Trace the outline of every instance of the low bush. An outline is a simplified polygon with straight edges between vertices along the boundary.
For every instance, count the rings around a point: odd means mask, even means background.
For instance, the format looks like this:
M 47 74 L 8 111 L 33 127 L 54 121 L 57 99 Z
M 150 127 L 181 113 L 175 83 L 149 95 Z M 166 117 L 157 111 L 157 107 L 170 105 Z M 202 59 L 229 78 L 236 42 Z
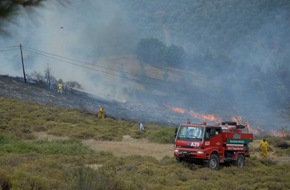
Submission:
M 290 148 L 286 148 L 288 149 L 284 149 L 275 151 L 275 153 L 273 153 L 277 156 L 282 157 L 280 156 L 285 156 L 289 157 L 290 160 Z
M 174 143 L 174 129 L 171 127 L 164 127 L 166 128 L 161 128 L 155 131 L 150 131 L 150 133 L 148 133 L 148 137 L 149 141 L 153 142 L 166 144 L 166 143 L 170 144 L 168 143 Z
M 282 147 L 288 148 L 290 146 L 289 143 L 282 138 L 280 137 L 270 137 L 265 140 L 267 140 L 269 145 L 271 145 L 275 147 L 279 147 L 284 148 Z
M 65 180 L 67 184 L 68 184 L 66 189 L 70 190 L 73 189 L 90 189 L 107 190 L 108 185 L 108 181 L 109 181 L 107 177 L 103 175 L 97 170 L 92 169 L 88 167 L 79 167 L 81 168 L 77 168 L 65 171 Z
M 8 176 L 8 174 L 2 171 L 0 171 L 0 186 L 2 190 L 8 190 L 12 188 L 11 178 Z
M 259 159 L 258 161 L 263 164 L 263 165 L 268 166 L 276 165 L 277 163 L 277 162 L 271 159 Z
M 75 140 L 51 141 L 45 140 L 26 142 L 11 135 L 7 136 L 0 135 L 0 152 L 13 153 L 25 154 L 29 153 L 48 154 L 52 154 L 73 155 L 90 154 L 92 151 L 82 146 L 82 145 L 79 140 Z

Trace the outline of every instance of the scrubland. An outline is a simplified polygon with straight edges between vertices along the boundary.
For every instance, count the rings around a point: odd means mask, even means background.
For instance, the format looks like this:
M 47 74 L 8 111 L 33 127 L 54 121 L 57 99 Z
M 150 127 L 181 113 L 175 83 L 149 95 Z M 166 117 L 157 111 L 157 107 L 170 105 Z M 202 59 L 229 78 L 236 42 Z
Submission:
M 175 189 L 234 189 L 238 190 L 247 189 L 290 189 L 290 157 L 289 138 L 267 137 L 270 146 L 269 151 L 270 155 L 268 159 L 261 159 L 257 147 L 262 137 L 257 136 L 250 147 L 252 154 L 246 161 L 246 165 L 242 168 L 231 166 L 221 166 L 220 170 L 214 171 L 202 166 L 197 166 L 190 163 L 176 163 L 173 155 L 174 127 L 160 126 L 153 124 L 145 124 L 146 132 L 140 132 L 136 121 L 115 120 L 110 118 L 98 119 L 95 115 L 83 110 L 65 109 L 49 105 L 42 105 L 1 97 L 0 102 L 0 183 L 2 189 L 110 189 L 115 190 L 122 189 L 146 189 L 150 190 Z

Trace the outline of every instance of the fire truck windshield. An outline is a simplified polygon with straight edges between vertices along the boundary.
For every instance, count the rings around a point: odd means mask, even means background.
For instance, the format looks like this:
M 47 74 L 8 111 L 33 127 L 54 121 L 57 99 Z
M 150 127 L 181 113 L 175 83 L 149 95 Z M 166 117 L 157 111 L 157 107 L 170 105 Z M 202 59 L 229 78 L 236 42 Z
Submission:
M 191 140 L 193 139 L 202 140 L 204 128 L 195 127 L 181 126 L 180 127 L 179 131 L 177 135 L 177 139 L 191 139 Z

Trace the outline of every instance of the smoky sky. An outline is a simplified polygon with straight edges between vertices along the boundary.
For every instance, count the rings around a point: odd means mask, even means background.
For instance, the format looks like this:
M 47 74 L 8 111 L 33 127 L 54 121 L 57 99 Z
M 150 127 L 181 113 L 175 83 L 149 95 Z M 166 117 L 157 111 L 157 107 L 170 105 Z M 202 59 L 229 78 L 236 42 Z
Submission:
M 233 70 L 225 68 L 224 70 L 216 72 L 214 76 L 209 76 L 196 70 L 194 74 L 187 72 L 169 72 L 165 69 L 160 69 L 161 74 L 157 75 L 151 72 L 149 67 L 138 67 L 134 69 L 126 67 L 126 61 L 121 62 L 122 56 L 133 54 L 134 48 L 140 39 L 146 37 L 156 37 L 163 41 L 168 46 L 173 43 L 186 48 L 187 54 L 205 54 L 205 48 L 200 48 L 198 40 L 189 42 L 186 38 L 178 37 L 171 32 L 170 27 L 160 23 L 156 26 L 139 28 L 136 20 L 141 23 L 142 19 L 136 19 L 134 15 L 124 9 L 123 3 L 116 1 L 72 0 L 63 5 L 53 1 L 45 2 L 43 7 L 35 8 L 32 12 L 22 7 L 20 14 L 14 18 L 12 23 L 4 24 L 10 36 L 0 36 L 0 74 L 7 74 L 13 76 L 22 76 L 22 71 L 19 44 L 23 44 L 24 62 L 28 74 L 34 71 L 43 72 L 48 65 L 53 75 L 58 79 L 65 81 L 73 80 L 79 82 L 85 90 L 98 95 L 122 101 L 131 101 L 136 99 L 145 104 L 156 105 L 160 106 L 166 104 L 206 114 L 214 114 L 218 117 L 225 120 L 231 120 L 231 117 L 241 115 L 247 120 L 258 125 L 265 125 L 265 128 L 276 128 L 285 123 L 276 116 L 277 112 L 268 107 L 263 99 L 251 96 L 253 89 L 244 79 L 252 77 L 249 70 Z M 271 70 L 274 60 L 287 59 L 283 51 L 272 47 L 289 49 L 289 40 L 285 44 L 289 23 L 282 9 L 280 16 L 276 19 L 265 20 L 261 26 L 250 34 L 242 36 L 229 47 L 227 51 L 235 63 L 250 66 L 257 65 L 264 74 Z M 137 77 L 138 80 L 147 82 L 139 93 L 136 89 L 138 85 L 131 81 L 124 82 L 120 75 L 130 77 L 134 76 L 127 73 L 134 73 L 140 76 L 148 75 L 152 77 L 157 76 L 161 79 L 167 75 L 167 79 L 172 80 L 174 74 L 180 78 L 179 82 L 173 82 L 162 85 L 151 85 L 150 82 L 158 83 L 147 78 Z M 230 102 L 233 97 L 238 100 L 232 106 L 221 104 L 220 97 L 226 97 Z M 14 50 L 1 52 L 2 48 L 13 46 Z M 217 44 L 211 44 L 209 39 L 208 47 L 217 47 Z M 117 71 L 126 69 L 127 74 L 121 74 Z M 103 67 L 92 66 L 86 63 L 96 64 Z M 115 57 L 114 62 L 106 57 Z M 207 87 L 199 90 L 198 85 Z M 179 68 L 186 68 L 182 62 Z M 113 81 L 115 85 L 107 85 Z M 105 69 L 104 67 L 116 70 Z

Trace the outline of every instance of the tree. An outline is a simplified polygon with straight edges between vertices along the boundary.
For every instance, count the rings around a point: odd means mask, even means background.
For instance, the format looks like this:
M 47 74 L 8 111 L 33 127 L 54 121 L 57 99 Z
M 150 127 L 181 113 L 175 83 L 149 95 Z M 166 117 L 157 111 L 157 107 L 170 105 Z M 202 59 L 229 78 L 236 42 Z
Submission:
M 26 7 L 39 7 L 44 0 L 0 0 L 0 34 L 7 34 L 7 33 L 4 28 L 4 22 L 7 21 L 7 22 L 11 21 L 13 17 L 17 16 L 21 6 Z M 68 0 L 61 0 L 62 2 L 66 1 L 70 1 Z
M 45 75 L 44 78 L 45 79 L 47 84 L 50 89 L 51 85 L 52 84 L 56 84 L 57 82 L 56 78 L 51 74 L 51 69 L 48 64 L 47 67 L 44 72 Z
M 66 81 L 66 85 L 71 88 L 82 89 L 81 84 L 77 83 L 79 82 L 73 81 L 68 81 L 67 83 Z
M 156 38 L 144 38 L 139 41 L 136 48 L 136 53 L 138 57 L 140 60 L 141 61 L 152 64 L 157 63 L 163 62 L 164 60 L 165 53 L 167 48 L 165 44 Z
M 183 63 L 185 56 L 185 51 L 183 47 L 179 46 L 177 46 L 173 44 L 174 45 L 169 46 L 167 49 L 165 59 L 166 63 L 170 66 L 177 67 L 182 63 Z
M 44 78 L 42 74 L 39 72 L 35 71 L 29 75 L 27 75 L 27 78 L 30 80 L 34 80 L 39 83 L 44 83 Z
M 18 11 L 19 13 L 20 6 L 25 6 L 23 7 L 30 6 L 38 6 L 42 0 L 0 0 L 0 34 L 7 34 L 7 33 L 4 28 L 4 25 L 5 21 L 10 22 L 13 17 L 17 16 Z
M 43 0 L 0 0 L 0 19 L 8 19 L 16 14 L 19 9 L 20 4 L 21 5 L 25 7 L 28 6 L 39 6 L 40 4 Z

